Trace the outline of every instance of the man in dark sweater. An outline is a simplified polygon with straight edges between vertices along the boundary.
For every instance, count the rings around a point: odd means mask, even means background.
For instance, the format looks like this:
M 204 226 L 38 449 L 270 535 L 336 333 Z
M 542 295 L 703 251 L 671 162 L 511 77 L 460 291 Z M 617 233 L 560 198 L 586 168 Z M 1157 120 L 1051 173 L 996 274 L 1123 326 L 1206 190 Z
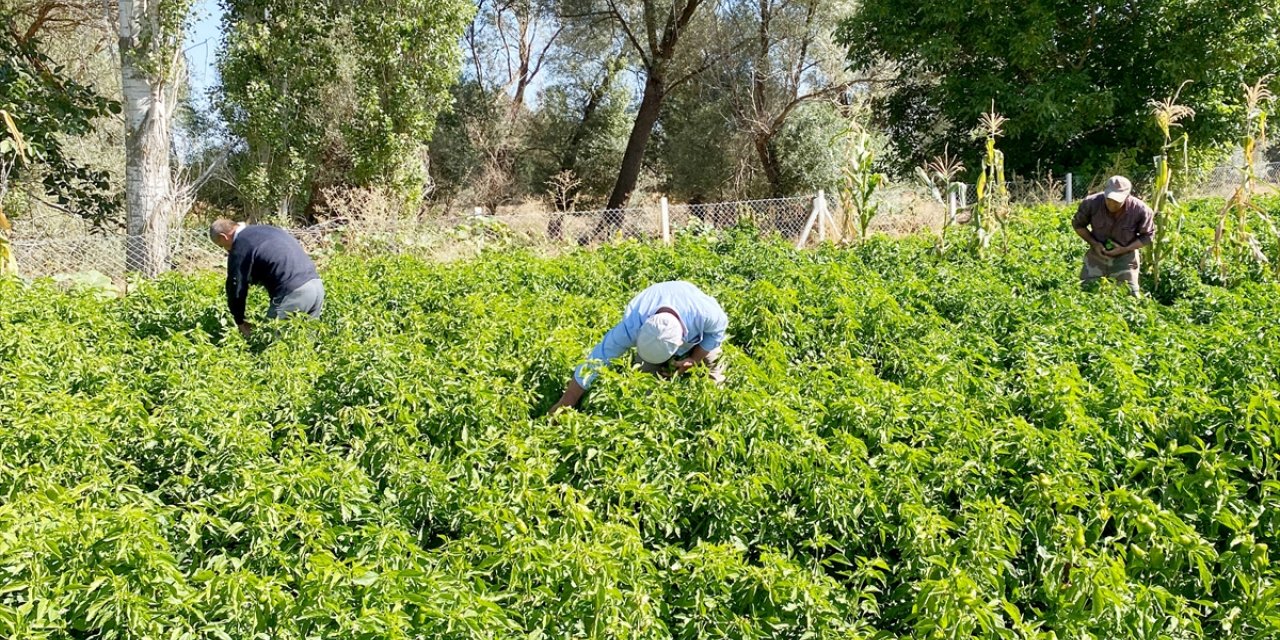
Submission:
M 314 264 L 294 237 L 282 229 L 267 225 L 247 225 L 220 218 L 212 224 L 209 232 L 211 240 L 228 252 L 226 291 L 228 307 L 241 333 L 246 337 L 251 333 L 253 325 L 245 320 L 245 304 L 250 285 L 262 285 L 267 291 L 271 300 L 267 316 L 279 319 L 295 313 L 305 313 L 316 319 L 321 315 L 324 299 L 324 288 Z

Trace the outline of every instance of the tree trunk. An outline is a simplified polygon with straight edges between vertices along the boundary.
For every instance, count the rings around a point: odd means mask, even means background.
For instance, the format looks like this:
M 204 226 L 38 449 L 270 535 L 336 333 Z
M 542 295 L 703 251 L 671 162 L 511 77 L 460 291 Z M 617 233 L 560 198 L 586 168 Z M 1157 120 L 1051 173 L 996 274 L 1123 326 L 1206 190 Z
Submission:
M 621 228 L 623 221 L 623 213 L 620 209 L 627 204 L 636 186 L 643 162 L 646 147 L 660 113 L 662 103 L 666 96 L 665 80 L 662 74 L 651 70 L 647 78 L 644 92 L 623 157 L 618 178 L 607 204 L 607 211 L 592 233 L 592 237 L 596 238 Z
M 582 145 L 591 124 L 600 105 L 611 90 L 616 74 L 615 62 L 610 62 L 606 66 L 604 75 L 600 83 L 593 87 L 583 107 L 578 125 L 571 134 L 559 163 L 559 172 L 576 171 Z M 556 193 L 555 203 L 556 209 L 562 211 L 568 208 L 568 202 L 580 189 L 576 187 Z
M 126 204 L 127 216 L 126 269 L 152 276 L 166 270 L 168 261 L 171 194 L 170 146 L 170 121 L 171 111 L 163 79 L 151 77 L 140 62 L 145 58 L 143 26 L 148 20 L 146 3 L 140 0 L 119 0 L 120 37 L 119 42 L 122 78 L 122 101 L 126 130 Z
M 772 76 L 770 57 L 771 48 L 772 0 L 758 0 L 758 7 L 760 19 L 757 34 L 757 48 L 753 74 L 753 100 L 755 127 L 753 138 L 755 149 L 769 185 L 770 195 L 775 198 L 781 196 L 781 171 L 776 152 L 771 143 L 776 131 L 771 124 L 768 84 L 768 78 Z
M 777 198 L 784 197 L 782 182 L 781 167 L 777 152 L 772 143 L 774 132 L 759 132 L 754 137 L 754 146 L 769 186 L 770 197 Z

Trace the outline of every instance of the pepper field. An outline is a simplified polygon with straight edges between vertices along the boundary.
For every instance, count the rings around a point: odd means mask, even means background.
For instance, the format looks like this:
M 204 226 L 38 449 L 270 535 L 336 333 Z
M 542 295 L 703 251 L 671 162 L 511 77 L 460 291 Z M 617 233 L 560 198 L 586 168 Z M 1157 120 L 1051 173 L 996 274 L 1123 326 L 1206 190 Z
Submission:
M 1081 294 L 1076 279 L 1083 245 L 1068 228 L 1070 210 L 1025 210 L 1003 249 L 982 260 L 958 248 L 939 257 L 930 238 L 876 239 L 860 246 L 799 252 L 741 229 L 679 239 L 672 248 L 628 242 L 552 258 L 505 251 L 451 264 L 337 254 L 323 268 L 329 305 L 321 322 L 293 321 L 241 341 L 225 310 L 220 273 L 165 276 L 122 298 L 61 290 L 51 283 L 0 282 L 0 637 L 57 639 L 566 638 L 1280 638 L 1280 569 L 1269 559 L 1280 540 L 1280 289 L 1262 268 L 1228 287 L 1202 283 L 1192 249 L 1166 264 L 1166 282 L 1153 298 L 1131 299 L 1112 286 Z M 718 298 L 731 318 L 727 384 L 717 388 L 701 373 L 667 382 L 624 369 L 605 372 L 580 409 L 552 422 L 544 414 L 589 348 L 615 320 L 629 296 L 651 282 L 688 278 Z M 1202 247 L 1206 235 L 1187 234 L 1187 246 Z M 267 303 L 256 291 L 250 315 Z

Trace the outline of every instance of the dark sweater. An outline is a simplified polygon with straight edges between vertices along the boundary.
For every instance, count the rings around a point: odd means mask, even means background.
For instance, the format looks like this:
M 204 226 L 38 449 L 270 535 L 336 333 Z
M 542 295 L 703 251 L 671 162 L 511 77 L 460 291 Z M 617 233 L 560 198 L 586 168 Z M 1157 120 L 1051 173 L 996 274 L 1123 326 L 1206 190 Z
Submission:
M 260 285 L 264 287 L 273 301 L 285 296 L 304 284 L 319 277 L 315 266 L 296 239 L 284 230 L 268 225 L 253 225 L 242 228 L 235 236 L 231 250 L 228 255 L 226 289 L 228 307 L 237 323 L 244 321 L 246 299 L 250 285 Z

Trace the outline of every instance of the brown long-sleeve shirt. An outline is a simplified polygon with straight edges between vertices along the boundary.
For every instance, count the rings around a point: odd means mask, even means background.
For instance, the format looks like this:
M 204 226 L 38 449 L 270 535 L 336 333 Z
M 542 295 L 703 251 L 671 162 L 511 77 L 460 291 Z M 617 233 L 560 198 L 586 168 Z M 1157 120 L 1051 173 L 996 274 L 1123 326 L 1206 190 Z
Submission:
M 1108 239 L 1118 246 L 1126 246 L 1139 239 L 1143 246 L 1150 245 L 1155 231 L 1154 220 L 1154 212 L 1146 203 L 1134 196 L 1129 196 L 1119 213 L 1113 214 L 1107 210 L 1104 193 L 1097 193 L 1082 199 L 1072 223 L 1074 229 L 1087 229 L 1098 242 L 1105 243 Z

